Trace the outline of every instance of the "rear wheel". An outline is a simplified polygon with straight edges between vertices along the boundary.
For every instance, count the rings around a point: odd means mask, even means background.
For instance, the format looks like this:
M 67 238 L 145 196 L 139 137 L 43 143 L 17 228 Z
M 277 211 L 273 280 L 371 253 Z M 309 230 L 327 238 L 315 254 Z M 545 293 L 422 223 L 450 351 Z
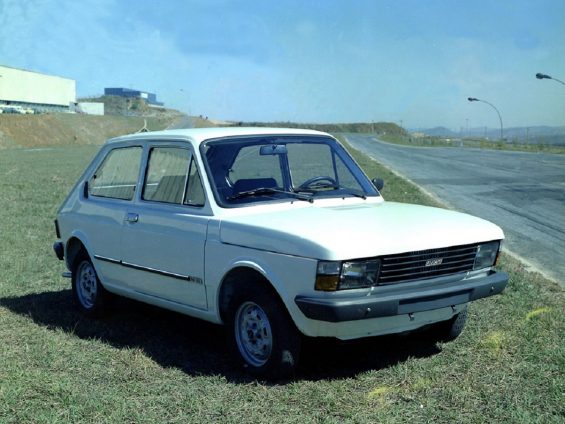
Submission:
M 299 333 L 279 298 L 266 287 L 258 283 L 243 289 L 235 295 L 230 307 L 228 324 L 230 343 L 237 359 L 251 375 L 272 379 L 277 379 L 291 376 L 295 369 L 298 360 L 301 342 Z
M 93 316 L 99 315 L 103 310 L 107 302 L 108 293 L 101 284 L 93 265 L 88 255 L 83 251 L 76 256 L 72 271 L 72 288 L 73 298 L 76 305 L 83 313 Z

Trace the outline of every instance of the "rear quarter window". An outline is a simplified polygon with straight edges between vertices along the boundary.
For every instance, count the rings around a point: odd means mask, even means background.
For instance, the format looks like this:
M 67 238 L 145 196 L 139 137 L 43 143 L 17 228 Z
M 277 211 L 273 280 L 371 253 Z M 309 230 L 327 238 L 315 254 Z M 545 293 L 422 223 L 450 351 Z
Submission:
M 110 151 L 89 181 L 88 185 L 89 191 L 89 195 L 99 197 L 111 198 L 125 200 L 129 200 L 133 199 L 138 178 L 142 154 L 142 147 L 134 147 L 118 148 Z

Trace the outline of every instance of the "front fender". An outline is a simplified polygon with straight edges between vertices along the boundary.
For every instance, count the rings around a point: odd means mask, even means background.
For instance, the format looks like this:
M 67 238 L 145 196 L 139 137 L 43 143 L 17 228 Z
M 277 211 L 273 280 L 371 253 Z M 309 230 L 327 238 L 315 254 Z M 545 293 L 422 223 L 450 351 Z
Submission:
M 293 319 L 302 314 L 294 301 L 296 295 L 313 290 L 315 282 L 316 260 L 230 245 L 219 242 L 207 243 L 206 250 L 206 268 L 205 273 L 206 289 L 208 297 L 208 305 L 216 310 L 210 312 L 215 312 L 220 321 L 221 288 L 230 272 L 237 268 L 246 268 L 256 272 L 269 282 L 283 302 Z

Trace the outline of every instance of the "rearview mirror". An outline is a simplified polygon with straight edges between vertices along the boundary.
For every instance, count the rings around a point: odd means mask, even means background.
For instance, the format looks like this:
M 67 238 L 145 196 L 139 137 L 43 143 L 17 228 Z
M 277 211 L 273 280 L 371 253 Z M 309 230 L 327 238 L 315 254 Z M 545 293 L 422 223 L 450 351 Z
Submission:
M 383 189 L 384 185 L 384 180 L 380 178 L 375 178 L 371 180 L 373 184 L 378 191 L 380 191 Z
M 260 155 L 280 155 L 287 154 L 287 149 L 286 145 L 278 145 L 272 144 L 274 145 L 265 145 L 261 146 L 260 151 Z

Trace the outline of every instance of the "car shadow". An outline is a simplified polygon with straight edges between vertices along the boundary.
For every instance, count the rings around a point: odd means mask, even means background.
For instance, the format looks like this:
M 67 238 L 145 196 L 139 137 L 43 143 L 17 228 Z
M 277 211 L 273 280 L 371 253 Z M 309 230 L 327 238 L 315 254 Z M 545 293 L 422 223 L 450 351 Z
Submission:
M 62 290 L 2 298 L 0 304 L 13 312 L 32 319 L 36 324 L 55 330 L 61 330 L 83 339 L 96 339 L 117 348 L 138 348 L 143 350 L 147 356 L 162 366 L 178 368 L 190 375 L 222 375 L 232 383 L 248 383 L 254 379 L 245 374 L 233 361 L 227 351 L 226 339 L 223 327 L 149 305 L 122 298 L 113 298 L 109 312 L 102 318 L 94 319 L 83 316 L 73 305 L 71 290 Z M 340 342 L 333 339 L 306 339 L 301 358 L 294 380 L 317 380 L 353 377 L 362 372 L 386 368 L 410 358 L 429 357 L 441 352 L 436 343 L 423 332 L 405 336 L 383 336 L 349 342 Z

